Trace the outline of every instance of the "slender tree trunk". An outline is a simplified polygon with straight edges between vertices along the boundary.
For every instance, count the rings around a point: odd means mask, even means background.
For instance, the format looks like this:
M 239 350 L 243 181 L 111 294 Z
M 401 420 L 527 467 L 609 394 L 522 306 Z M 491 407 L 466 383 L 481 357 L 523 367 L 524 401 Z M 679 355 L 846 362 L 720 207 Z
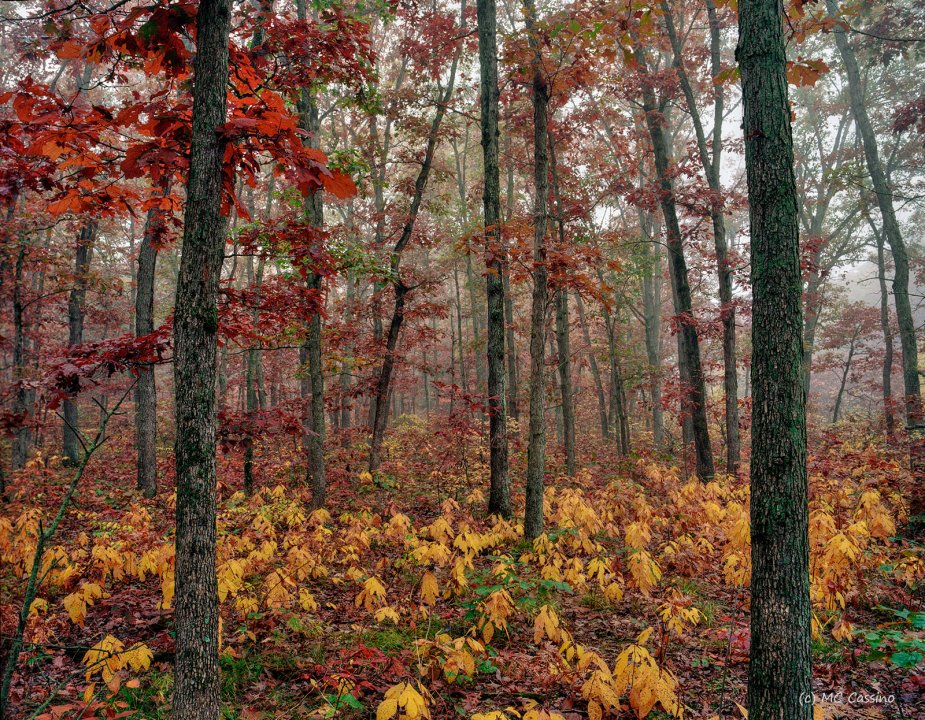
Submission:
M 529 435 L 527 457 L 526 501 L 524 520 L 524 534 L 526 539 L 533 540 L 543 532 L 544 520 L 543 494 L 544 488 L 546 435 L 544 406 L 545 384 L 545 328 L 548 276 L 546 264 L 547 254 L 546 244 L 548 177 L 549 172 L 547 118 L 549 98 L 549 88 L 543 64 L 540 40 L 536 27 L 537 15 L 534 0 L 524 0 L 525 16 L 529 43 L 532 51 L 532 96 L 534 128 L 533 144 L 535 197 L 534 202 L 533 285 L 531 315 Z
M 910 437 L 910 465 L 916 481 L 916 488 L 910 501 L 910 525 L 916 533 L 925 531 L 925 421 L 922 410 L 918 361 L 918 351 L 914 320 L 909 295 L 909 263 L 906 246 L 894 211 L 892 190 L 881 163 L 877 141 L 868 113 L 857 59 L 843 27 L 837 23 L 833 28 L 836 43 L 843 62 L 847 79 L 852 113 L 862 142 L 868 171 L 882 219 L 882 232 L 890 246 L 894 264 L 893 292 L 902 351 L 902 361 L 906 410 L 906 424 Z M 835 17 L 839 11 L 837 0 L 825 0 L 830 17 Z
M 589 328 L 581 295 L 576 293 L 575 298 L 584 340 L 588 348 L 588 355 L 592 376 L 595 386 L 597 397 L 602 441 L 607 445 L 610 441 L 610 429 L 608 420 L 607 403 L 599 366 L 593 348 Z
M 836 396 L 833 412 L 832 425 L 839 421 L 841 405 L 856 348 L 857 339 L 860 331 L 860 325 L 851 340 L 847 357 L 843 367 L 840 382 L 839 389 Z
M 624 456 L 629 452 L 630 446 L 628 421 L 625 404 L 624 385 L 619 360 L 617 338 L 617 327 L 618 317 L 613 316 L 608 312 L 605 317 L 607 326 L 608 341 L 610 364 L 610 400 L 609 423 L 613 428 L 617 451 L 619 455 Z
M 645 324 L 645 343 L 650 376 L 650 400 L 652 407 L 652 419 L 653 441 L 656 449 L 661 449 L 664 445 L 664 423 L 662 405 L 661 356 L 661 254 L 656 250 L 653 254 L 651 245 L 646 242 L 645 249 L 648 260 L 642 280 L 643 313 Z
M 567 289 L 560 287 L 556 294 L 556 337 L 560 392 L 562 411 L 562 425 L 567 475 L 574 476 L 577 470 L 575 439 L 574 396 L 571 372 L 570 327 Z M 563 211 L 556 158 L 554 137 L 549 133 L 549 159 L 551 172 L 553 195 L 556 207 L 559 247 L 559 252 L 566 252 Z
M 511 292 L 509 267 L 506 261 L 507 251 L 504 245 L 505 255 L 505 261 L 502 278 L 503 284 L 505 322 L 506 326 L 506 342 L 507 350 L 506 357 L 508 385 L 507 390 L 508 413 L 511 418 L 519 421 L 518 392 L 518 368 L 515 337 L 515 329 L 513 311 L 513 300 Z M 513 163 L 510 157 L 510 130 L 506 127 L 505 138 L 505 154 L 507 158 L 506 215 L 505 220 L 508 224 L 512 219 L 514 196 L 514 180 Z
M 809 400 L 812 377 L 812 368 L 816 334 L 822 306 L 822 294 L 821 289 L 824 283 L 823 279 L 815 272 L 811 272 L 806 284 L 804 308 L 803 355 L 802 366 L 803 382 L 808 401 Z
M 743 0 L 739 5 L 739 42 L 736 55 L 741 71 L 743 98 L 743 120 L 751 241 L 751 278 L 753 291 L 752 372 L 753 397 L 751 475 L 751 640 L 748 679 L 748 709 L 751 720 L 808 720 L 813 716 L 812 693 L 805 396 L 802 380 L 802 293 L 797 202 L 781 4 L 778 0 Z
M 468 371 L 465 360 L 465 356 L 463 342 L 463 333 L 461 299 L 458 272 L 454 262 L 453 277 L 454 277 L 456 318 L 456 335 L 460 369 L 460 386 L 464 392 L 468 392 Z
M 881 327 L 884 339 L 884 356 L 882 372 L 882 387 L 886 433 L 888 438 L 893 437 L 895 433 L 894 403 L 892 394 L 893 336 L 889 315 L 889 296 L 886 281 L 886 270 L 884 240 L 883 235 L 873 223 L 868 212 L 867 218 L 875 237 L 877 245 L 877 255 L 878 275 L 880 294 L 880 311 Z
M 307 286 L 317 304 L 309 317 L 306 337 L 304 342 L 305 358 L 308 363 L 309 397 L 305 398 L 306 404 L 305 431 L 302 439 L 307 451 L 308 459 L 306 478 L 312 489 L 312 508 L 322 508 L 326 502 L 326 472 L 324 456 L 325 423 L 324 410 L 324 388 L 322 358 L 322 326 L 321 321 L 322 291 L 322 279 L 320 273 L 309 271 L 306 278 Z M 314 148 L 319 148 L 320 122 L 318 109 L 311 89 L 303 88 L 300 98 L 300 114 L 302 127 L 309 133 L 307 144 Z M 323 230 L 323 191 L 320 189 L 304 197 L 306 219 L 311 227 L 319 233 Z M 305 0 L 299 0 L 298 11 L 301 19 L 305 18 Z M 322 241 L 318 238 L 314 242 L 320 251 Z
M 14 342 L 13 347 L 13 379 L 17 383 L 13 411 L 17 419 L 17 425 L 12 444 L 11 469 L 15 471 L 24 469 L 32 441 L 31 414 L 33 410 L 29 392 L 24 383 L 27 372 L 27 365 L 24 306 L 22 291 L 27 244 L 21 237 L 14 270 L 13 299 Z
M 405 284 L 400 275 L 400 261 L 404 250 L 411 238 L 432 166 L 440 129 L 453 93 L 456 75 L 462 51 L 461 44 L 452 62 L 448 84 L 438 104 L 428 135 L 424 158 L 416 181 L 408 216 L 400 237 L 392 251 L 390 267 L 394 294 L 394 307 L 386 342 L 385 355 L 376 384 L 375 403 L 369 459 L 369 472 L 376 473 L 380 463 L 381 447 L 388 419 L 388 409 L 384 404 L 389 396 L 399 334 L 403 322 L 407 295 L 412 288 Z M 461 0 L 460 25 L 464 24 L 466 0 Z
M 97 229 L 97 221 L 90 221 L 81 228 L 78 236 L 75 257 L 75 272 L 74 285 L 69 295 L 68 310 L 68 322 L 69 330 L 68 347 L 72 348 L 83 343 L 84 307 L 89 271 Z M 79 417 L 76 399 L 66 398 L 63 404 L 63 452 L 66 459 L 70 464 L 77 464 L 80 454 L 80 442 L 78 437 Z
M 184 223 L 183 249 L 175 306 L 176 468 L 176 653 L 173 710 L 176 720 L 217 720 L 219 713 L 218 618 L 216 555 L 215 373 L 218 320 L 217 300 L 226 230 L 221 213 L 222 169 L 225 141 L 219 130 L 225 121 L 231 6 L 230 0 L 202 0 L 198 6 L 193 95 L 193 120 Z
M 154 366 L 147 364 L 139 367 L 135 391 L 135 413 L 137 464 L 137 488 L 146 497 L 153 498 L 157 490 L 157 464 L 156 451 L 157 421 L 156 388 Z M 158 243 L 164 229 L 163 212 L 156 207 L 148 210 L 139 250 L 135 302 L 135 337 L 142 337 L 154 332 L 154 296 Z M 165 183 L 161 188 L 163 196 L 169 192 L 169 186 Z
M 665 24 L 673 49 L 674 63 L 694 127 L 700 159 L 709 187 L 713 194 L 710 210 L 716 256 L 723 334 L 726 446 L 727 472 L 736 474 L 740 460 L 740 446 L 737 396 L 738 392 L 735 325 L 735 307 L 733 303 L 733 272 L 729 261 L 719 173 L 721 160 L 724 96 L 722 83 L 714 85 L 714 117 L 712 155 L 704 130 L 695 95 L 683 64 L 682 46 L 674 25 L 671 9 L 666 1 L 661 2 Z M 720 33 L 714 0 L 705 0 L 710 30 L 711 73 L 715 77 L 721 72 Z
M 508 452 L 505 389 L 504 347 L 505 341 L 505 290 L 503 280 L 505 254 L 501 232 L 498 107 L 499 103 L 497 44 L 496 36 L 497 25 L 495 0 L 477 0 L 477 18 L 479 46 L 480 80 L 481 140 L 483 152 L 483 199 L 487 310 L 487 346 L 490 465 L 490 487 L 488 512 L 507 517 L 511 515 L 510 484 L 508 473 Z
M 643 105 L 646 115 L 646 123 L 652 144 L 660 191 L 660 203 L 665 224 L 669 257 L 669 268 L 676 302 L 675 311 L 678 318 L 681 354 L 688 374 L 688 406 L 692 427 L 698 477 L 705 482 L 714 476 L 714 465 L 707 418 L 705 382 L 702 368 L 698 335 L 693 314 L 691 294 L 681 232 L 669 169 L 669 143 L 663 127 L 664 118 L 657 106 L 654 90 L 647 76 L 643 78 Z M 637 48 L 640 65 L 645 69 L 645 59 L 641 48 Z

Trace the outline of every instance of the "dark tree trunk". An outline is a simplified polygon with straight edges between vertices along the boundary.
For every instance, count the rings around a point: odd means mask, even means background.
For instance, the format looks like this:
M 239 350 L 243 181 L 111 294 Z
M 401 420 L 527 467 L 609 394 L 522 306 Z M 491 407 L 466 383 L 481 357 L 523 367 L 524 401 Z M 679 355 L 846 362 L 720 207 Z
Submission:
M 588 324 L 582 300 L 580 294 L 576 293 L 575 298 L 584 340 L 588 348 L 588 357 L 597 396 L 602 441 L 607 445 L 610 441 L 610 426 L 608 421 L 607 402 L 599 366 L 593 348 Z
M 567 292 L 563 287 L 556 293 L 556 348 L 557 352 L 560 394 L 562 406 L 563 440 L 566 460 L 566 471 L 569 476 L 574 476 L 577 470 L 575 439 L 574 398 L 571 371 L 568 299 Z
M 875 237 L 877 245 L 877 260 L 880 295 L 880 313 L 881 327 L 884 339 L 884 356 L 882 372 L 882 390 L 884 406 L 885 429 L 888 438 L 893 437 L 895 429 L 894 403 L 892 393 L 893 337 L 892 329 L 889 316 L 889 296 L 886 281 L 886 269 L 884 240 L 883 235 L 873 223 L 868 213 L 867 218 Z
M 705 482 L 714 476 L 714 465 L 707 417 L 705 384 L 700 355 L 699 339 L 693 314 L 691 292 L 669 166 L 669 144 L 662 124 L 664 119 L 656 104 L 654 89 L 648 79 L 644 77 L 643 88 L 643 107 L 646 114 L 646 123 L 652 144 L 660 191 L 660 204 L 665 222 L 670 272 L 676 304 L 675 311 L 678 318 L 681 354 L 688 374 L 688 409 L 692 427 L 698 477 Z M 641 49 L 636 50 L 643 69 L 646 63 Z
M 508 518 L 511 513 L 510 484 L 508 473 L 508 454 L 505 388 L 504 348 L 505 340 L 505 292 L 503 280 L 505 254 L 501 233 L 498 107 L 499 101 L 495 0 L 477 0 L 477 18 L 479 45 L 481 130 L 484 176 L 483 193 L 487 310 L 487 349 L 490 464 L 490 487 L 488 511 Z
M 849 375 L 852 362 L 855 354 L 857 341 L 860 330 L 860 325 L 856 330 L 850 342 L 848 354 L 842 369 L 839 388 L 836 397 L 833 410 L 832 424 L 838 423 L 844 393 Z
M 404 283 L 400 274 L 400 263 L 402 255 L 412 235 L 432 166 L 440 129 L 453 93 L 456 75 L 462 51 L 461 44 L 451 64 L 449 82 L 439 101 L 428 135 L 424 159 L 416 180 L 409 213 L 401 234 L 392 251 L 390 267 L 394 294 L 394 307 L 386 340 L 385 355 L 377 381 L 374 399 L 372 433 L 368 466 L 371 473 L 377 472 L 381 459 L 381 447 L 388 419 L 387 401 L 389 397 L 399 334 L 403 322 L 407 296 L 411 288 Z M 460 25 L 464 23 L 466 0 L 461 0 Z
M 843 27 L 837 23 L 833 28 L 836 43 L 845 68 L 852 112 L 863 147 L 868 171 L 882 219 L 882 232 L 890 246 L 894 264 L 893 292 L 902 352 L 902 361 L 906 410 L 906 423 L 910 436 L 910 463 L 916 482 L 916 490 L 910 500 L 910 524 L 916 532 L 925 531 L 925 419 L 922 411 L 918 362 L 918 352 L 914 318 L 909 296 L 909 262 L 906 247 L 894 209 L 892 190 L 881 163 L 877 141 L 867 110 L 864 90 L 856 57 Z M 825 0 L 829 15 L 833 17 L 840 12 L 836 0 Z
M 549 89 L 543 66 L 540 42 L 536 27 L 537 15 L 534 0 L 524 0 L 528 38 L 532 53 L 532 96 L 534 128 L 533 144 L 535 197 L 534 202 L 533 286 L 531 316 L 529 434 L 527 456 L 526 499 L 524 522 L 524 536 L 530 541 L 543 533 L 544 517 L 543 501 L 546 445 L 544 404 L 545 386 L 545 329 L 548 275 L 546 264 L 547 250 L 546 246 L 548 175 L 549 168 L 547 120 Z
M 461 299 L 458 272 L 454 262 L 453 274 L 455 291 L 456 323 L 456 334 L 460 372 L 460 386 L 463 392 L 468 392 L 468 371 L 465 360 L 465 356 L 463 346 L 463 333 Z
M 737 396 L 738 390 L 735 325 L 735 307 L 733 303 L 733 273 L 729 260 L 719 172 L 721 160 L 724 95 L 722 82 L 714 86 L 714 115 L 712 153 L 705 134 L 694 92 L 684 67 L 682 48 L 668 3 L 663 0 L 661 4 L 664 14 L 665 24 L 672 46 L 675 66 L 694 127 L 701 164 L 713 197 L 710 210 L 716 256 L 723 336 L 726 450 L 727 472 L 736 474 L 740 460 L 740 446 Z M 705 0 L 710 31 L 711 74 L 715 77 L 721 72 L 720 31 L 714 0 Z
M 503 286 L 507 352 L 506 357 L 508 386 L 507 391 L 508 413 L 511 418 L 519 421 L 518 394 L 518 371 L 513 310 L 513 300 L 511 292 L 509 267 L 506 262 L 503 271 Z M 505 155 L 508 156 L 507 165 L 506 210 L 506 222 L 510 222 L 513 212 L 514 190 L 514 181 L 513 162 L 510 157 L 510 130 L 506 128 L 505 137 Z
M 308 364 L 308 382 L 309 397 L 302 397 L 306 402 L 306 414 L 304 424 L 303 442 L 307 450 L 307 479 L 312 489 L 312 507 L 317 508 L 325 507 L 326 499 L 326 472 L 324 456 L 325 423 L 324 412 L 324 388 L 322 358 L 322 320 L 320 311 L 322 300 L 322 277 L 317 272 L 311 271 L 306 276 L 307 287 L 312 293 L 314 301 L 318 304 L 308 319 L 307 333 L 304 343 L 305 358 Z M 314 148 L 319 148 L 320 122 L 318 110 L 314 97 L 309 89 L 303 89 L 300 98 L 300 113 L 302 126 L 309 134 L 307 144 Z M 323 190 L 318 190 L 304 197 L 306 221 L 319 233 L 323 230 Z M 305 18 L 305 3 L 300 0 L 298 10 L 300 18 Z M 317 239 L 316 244 L 320 247 L 321 240 Z
M 562 417 L 563 438 L 566 462 L 566 471 L 569 476 L 574 476 L 577 471 L 575 440 L 574 397 L 571 373 L 570 326 L 567 289 L 560 287 L 556 294 L 556 338 Z M 554 197 L 556 208 L 559 248 L 559 252 L 565 252 L 566 247 L 565 240 L 563 208 L 561 198 L 554 139 L 550 133 L 549 138 L 549 157 Z
M 157 428 L 156 388 L 154 366 L 148 364 L 139 367 L 135 391 L 135 417 L 137 456 L 136 469 L 136 487 L 146 497 L 153 498 L 157 490 L 156 438 Z M 162 211 L 156 208 L 150 208 L 147 215 L 139 251 L 135 300 L 135 337 L 142 337 L 154 332 L 154 295 L 157 257 L 158 251 L 157 243 L 163 231 L 164 220 Z M 169 190 L 166 184 L 162 189 L 165 196 Z
M 13 410 L 18 422 L 12 445 L 11 467 L 13 471 L 22 470 L 25 466 L 32 440 L 31 418 L 29 416 L 32 412 L 31 394 L 24 384 L 27 372 L 27 366 L 24 307 L 22 292 L 24 279 L 24 269 L 27 245 L 21 238 L 14 269 L 13 302 L 14 342 L 13 347 L 13 378 L 16 383 L 16 389 Z
M 613 427 L 617 453 L 623 457 L 629 452 L 630 448 L 629 428 L 625 402 L 624 384 L 618 356 L 617 331 L 618 316 L 611 315 L 608 311 L 605 317 L 607 328 L 609 356 L 610 360 L 610 397 L 609 424 Z
M 231 0 L 202 0 L 198 6 L 193 95 L 193 119 L 182 255 L 175 305 L 176 469 L 176 651 L 173 711 L 176 720 L 215 720 L 219 717 L 218 612 L 216 572 L 216 509 L 215 394 L 218 317 L 217 301 L 226 229 L 221 213 L 222 169 L 225 142 L 219 130 L 225 121 Z
M 645 325 L 645 343 L 650 376 L 650 400 L 652 407 L 652 420 L 653 442 L 656 449 L 661 449 L 665 442 L 662 404 L 661 353 L 661 255 L 655 243 L 645 243 L 647 261 L 642 280 L 643 314 Z
M 89 269 L 92 258 L 93 247 L 96 237 L 97 225 L 96 221 L 90 221 L 81 228 L 78 236 L 75 257 L 75 269 L 74 284 L 69 294 L 68 311 L 68 324 L 69 330 L 68 347 L 72 348 L 83 343 L 84 308 Z M 63 454 L 68 462 L 76 465 L 79 459 L 80 450 L 79 427 L 79 415 L 76 398 L 66 398 L 63 404 Z
M 747 185 L 750 205 L 751 277 L 753 292 L 752 373 L 753 399 L 751 471 L 751 641 L 748 680 L 748 712 L 752 720 L 808 720 L 813 716 L 812 693 L 805 396 L 802 380 L 802 294 L 797 201 L 781 7 L 779 0 L 745 0 L 739 4 L 739 43 L 736 54 L 741 69 Z

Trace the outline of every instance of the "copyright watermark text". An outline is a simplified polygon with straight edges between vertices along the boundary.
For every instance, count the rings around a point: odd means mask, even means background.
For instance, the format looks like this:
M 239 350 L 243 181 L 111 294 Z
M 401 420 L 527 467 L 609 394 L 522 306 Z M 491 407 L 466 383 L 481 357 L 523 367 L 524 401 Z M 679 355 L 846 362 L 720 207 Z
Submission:
M 836 691 L 824 692 L 801 693 L 800 700 L 804 705 L 816 704 L 821 702 L 839 705 L 891 705 L 896 703 L 895 695 L 876 692 L 870 692 L 856 691 L 852 692 Z

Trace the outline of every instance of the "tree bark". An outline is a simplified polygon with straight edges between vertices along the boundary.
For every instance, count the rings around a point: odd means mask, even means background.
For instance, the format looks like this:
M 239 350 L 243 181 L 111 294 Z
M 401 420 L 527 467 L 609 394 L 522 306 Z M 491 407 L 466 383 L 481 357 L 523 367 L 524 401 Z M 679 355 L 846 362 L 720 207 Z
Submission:
M 802 379 L 802 290 L 797 203 L 781 5 L 779 0 L 743 0 L 739 6 L 739 42 L 736 55 L 741 70 L 745 151 L 751 239 L 751 278 L 753 291 L 752 374 L 753 398 L 751 471 L 751 641 L 748 680 L 748 712 L 752 720 L 812 718 L 812 692 L 805 395 Z
M 74 284 L 69 294 L 68 311 L 68 326 L 69 330 L 68 347 L 72 348 L 83 343 L 84 316 L 85 312 L 84 307 L 89 271 L 97 229 L 97 221 L 89 221 L 80 228 L 75 256 L 75 271 Z M 63 401 L 63 453 L 69 464 L 77 464 L 80 455 L 79 422 L 79 414 L 76 399 L 68 398 Z
M 147 498 L 154 497 L 157 491 L 156 437 L 157 433 L 156 383 L 153 364 L 146 364 L 139 367 L 135 391 L 136 461 L 136 487 Z M 157 243 L 163 231 L 164 218 L 161 209 L 153 208 L 148 210 L 139 250 L 135 302 L 135 337 L 142 337 L 154 332 L 154 294 L 158 248 Z M 170 191 L 165 182 L 161 189 L 164 196 Z
M 217 300 L 226 230 L 221 212 L 222 170 L 225 141 L 219 130 L 225 122 L 231 12 L 231 0 L 202 0 L 198 7 L 193 93 L 193 119 L 182 256 L 175 306 L 176 468 L 176 653 L 173 710 L 176 720 L 217 720 L 219 713 L 218 619 L 216 560 L 215 378 L 218 319 Z
M 506 517 L 511 516 L 510 484 L 508 473 L 508 449 L 505 398 L 505 290 L 503 280 L 506 253 L 502 241 L 501 228 L 499 149 L 499 130 L 498 123 L 499 101 L 497 43 L 497 24 L 495 0 L 477 0 L 477 17 L 479 48 L 480 80 L 481 141 L 483 153 L 483 199 L 487 311 L 487 387 L 489 418 L 490 482 L 488 512 Z
M 548 177 L 548 146 L 547 117 L 549 97 L 548 83 L 543 66 L 540 39 L 536 28 L 537 16 L 534 0 L 524 0 L 525 17 L 529 44 L 532 51 L 532 96 L 534 128 L 533 146 L 535 195 L 534 200 L 533 286 L 531 312 L 529 432 L 527 458 L 526 499 L 524 521 L 524 534 L 526 539 L 533 540 L 543 532 L 544 518 L 543 501 L 546 445 L 544 403 L 545 387 L 545 328 L 548 276 L 546 264 L 547 249 L 546 244 Z
M 689 376 L 688 408 L 691 420 L 696 456 L 697 476 L 705 482 L 714 477 L 714 465 L 706 409 L 705 381 L 702 368 L 698 335 L 693 314 L 691 294 L 683 245 L 671 178 L 669 174 L 669 144 L 662 125 L 663 116 L 657 106 L 652 84 L 644 78 L 643 87 L 643 106 L 646 116 L 646 123 L 652 144 L 660 193 L 660 203 L 665 224 L 669 257 L 669 266 L 676 304 L 675 310 L 679 326 L 681 356 Z M 645 60 L 641 48 L 637 48 L 637 55 L 645 73 Z
M 305 358 L 308 362 L 309 394 L 304 422 L 303 444 L 308 448 L 307 479 L 312 489 L 312 508 L 322 508 L 326 502 L 326 472 L 324 454 L 325 422 L 324 413 L 324 386 L 322 360 L 322 325 L 321 321 L 322 279 L 319 273 L 310 270 L 306 277 L 307 287 L 312 293 L 317 306 L 309 317 L 306 337 L 304 342 Z M 309 147 L 318 148 L 320 144 L 320 120 L 317 105 L 311 88 L 302 88 L 299 107 L 302 128 L 310 135 L 305 142 Z M 323 229 L 323 191 L 319 190 L 304 196 L 306 221 L 320 236 L 312 241 L 320 248 L 321 243 L 320 234 Z M 299 0 L 297 7 L 300 19 L 305 19 L 305 0 Z
M 845 68 L 852 112 L 861 139 L 868 171 L 882 219 L 882 232 L 890 246 L 894 264 L 893 292 L 900 338 L 906 411 L 906 424 L 910 437 L 910 465 L 918 487 L 910 500 L 910 524 L 918 533 L 925 529 L 925 419 L 922 412 L 917 344 L 914 319 L 909 296 L 909 262 L 906 247 L 894 209 L 892 191 L 880 160 L 878 144 L 868 113 L 857 59 L 843 27 L 837 23 L 833 29 L 835 40 Z M 829 17 L 835 17 L 840 12 L 836 0 L 825 0 Z

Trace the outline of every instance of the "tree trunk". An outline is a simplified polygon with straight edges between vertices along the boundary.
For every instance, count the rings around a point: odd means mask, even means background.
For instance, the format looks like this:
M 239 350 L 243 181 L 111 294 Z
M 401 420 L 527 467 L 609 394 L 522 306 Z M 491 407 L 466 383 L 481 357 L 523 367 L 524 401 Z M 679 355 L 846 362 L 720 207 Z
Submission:
M 139 367 L 135 391 L 135 413 L 137 460 L 137 488 L 147 499 L 155 496 L 157 489 L 157 469 L 156 446 L 157 424 L 156 388 L 154 366 L 147 364 Z M 135 337 L 142 337 L 154 332 L 154 296 L 158 242 L 164 229 L 163 212 L 156 207 L 148 210 L 139 250 L 135 302 Z M 170 190 L 166 182 L 161 189 L 165 196 Z
M 833 410 L 832 425 L 839 421 L 841 405 L 856 348 L 856 344 L 860 329 L 860 325 L 851 340 L 847 357 L 843 367 L 840 382 L 839 389 L 837 393 Z
M 624 456 L 629 452 L 630 446 L 628 421 L 625 404 L 625 398 L 622 374 L 619 362 L 617 340 L 617 318 L 608 313 L 605 317 L 607 326 L 608 344 L 610 363 L 610 400 L 609 423 L 613 428 L 617 451 L 619 455 Z
M 697 475 L 701 480 L 707 481 L 714 476 L 714 465 L 707 418 L 705 383 L 701 362 L 699 340 L 693 313 L 690 287 L 680 228 L 669 169 L 669 144 L 662 125 L 663 116 L 657 107 L 654 90 L 647 77 L 643 80 L 643 107 L 646 114 L 646 123 L 652 144 L 660 191 L 660 203 L 665 224 L 669 257 L 669 268 L 676 302 L 675 311 L 678 320 L 681 343 L 680 348 L 689 377 L 688 405 L 696 454 Z M 641 48 L 636 48 L 641 67 L 645 68 L 645 59 Z
M 661 449 L 664 445 L 664 423 L 662 406 L 661 359 L 661 255 L 656 244 L 645 243 L 645 250 L 648 261 L 642 280 L 643 314 L 645 325 L 645 343 L 650 376 L 650 400 L 652 407 L 652 420 L 653 442 L 656 449 Z M 652 252 L 653 245 L 656 251 Z
M 388 408 L 384 403 L 388 400 L 391 384 L 398 338 L 403 321 L 407 296 L 411 288 L 404 283 L 400 274 L 400 262 L 403 252 L 411 238 L 432 166 L 440 128 L 454 89 L 456 74 L 462 51 L 461 44 L 452 61 L 448 84 L 438 103 L 428 135 L 424 159 L 416 180 L 409 213 L 401 234 L 392 251 L 390 266 L 394 295 L 394 307 L 386 342 L 385 355 L 376 384 L 368 470 L 375 474 L 380 464 L 381 446 L 388 418 Z M 461 0 L 460 25 L 464 23 L 466 0 Z
M 498 110 L 499 104 L 497 43 L 496 36 L 497 25 L 495 0 L 477 0 L 477 17 L 479 48 L 480 78 L 481 141 L 483 152 L 483 200 L 486 278 L 487 316 L 487 344 L 490 474 L 489 513 L 509 517 L 511 510 L 505 394 L 504 346 L 505 342 L 505 292 L 503 280 L 506 253 L 502 242 L 501 227 Z
M 468 392 L 468 370 L 465 362 L 465 358 L 463 342 L 463 333 L 461 299 L 458 272 L 454 262 L 453 274 L 455 291 L 456 323 L 456 334 L 460 371 L 460 386 L 463 392 Z
M 24 280 L 24 269 L 27 243 L 21 238 L 14 269 L 13 302 L 14 341 L 13 348 L 13 377 L 16 384 L 13 412 L 18 421 L 12 445 L 11 469 L 15 471 L 24 469 L 32 441 L 31 416 L 33 409 L 29 391 L 25 386 L 27 367 L 24 306 L 22 295 L 22 287 Z
M 719 172 L 721 161 L 724 96 L 722 83 L 714 85 L 714 115 L 712 155 L 706 138 L 695 96 L 684 66 L 682 48 L 668 3 L 662 0 L 665 23 L 673 51 L 674 63 L 694 127 L 698 150 L 705 177 L 713 194 L 710 210 L 716 256 L 723 335 L 726 447 L 726 470 L 733 475 L 737 472 L 741 456 L 737 398 L 738 392 L 735 326 L 735 307 L 733 303 L 733 274 L 729 260 Z M 720 51 L 720 31 L 714 0 L 705 0 L 710 30 L 711 73 L 715 78 L 722 70 Z
M 809 720 L 813 715 L 811 660 L 811 618 L 809 573 L 805 395 L 802 380 L 802 292 L 797 201 L 781 7 L 779 0 L 743 0 L 739 6 L 739 43 L 736 54 L 741 71 L 743 98 L 743 122 L 751 240 L 751 278 L 753 291 L 752 374 L 753 397 L 751 475 L 751 640 L 748 679 L 748 711 L 751 719 Z
M 905 243 L 895 214 L 892 191 L 880 160 L 877 140 L 867 111 L 864 90 L 856 57 L 843 27 L 837 23 L 833 28 L 836 43 L 844 65 L 847 79 L 852 113 L 862 142 L 868 171 L 881 215 L 883 234 L 890 246 L 894 264 L 893 292 L 900 338 L 906 409 L 906 424 L 910 437 L 910 465 L 916 481 L 916 489 L 910 501 L 910 526 L 917 532 L 925 531 L 925 419 L 922 412 L 915 323 L 909 297 L 909 262 Z M 836 0 L 825 0 L 830 17 L 835 17 L 840 12 Z
M 574 397 L 571 373 L 570 328 L 567 290 L 561 286 L 556 293 L 556 336 L 560 394 L 561 399 L 563 435 L 567 474 L 571 477 L 577 472 L 575 440 Z M 558 228 L 559 252 L 566 252 L 563 211 L 556 159 L 554 136 L 549 133 L 549 157 Z
M 89 271 L 97 229 L 97 221 L 90 221 L 81 228 L 78 236 L 75 257 L 75 271 L 74 284 L 69 294 L 68 311 L 68 324 L 69 330 L 68 347 L 72 348 L 83 343 L 84 307 Z M 76 398 L 66 398 L 63 404 L 63 453 L 68 463 L 76 465 L 79 459 L 80 450 L 79 429 L 79 415 Z
M 305 358 L 308 363 L 309 397 L 302 397 L 306 402 L 306 415 L 304 421 L 303 443 L 307 449 L 308 460 L 306 478 L 312 489 L 312 508 L 323 508 L 326 502 L 326 472 L 324 456 L 325 423 L 324 410 L 324 386 L 322 360 L 322 326 L 321 321 L 322 291 L 322 279 L 319 273 L 310 270 L 305 278 L 307 286 L 317 304 L 309 317 L 306 337 L 304 342 Z M 306 143 L 309 147 L 318 148 L 320 144 L 320 119 L 314 96 L 309 88 L 302 88 L 299 107 L 302 128 L 309 134 Z M 304 196 L 306 221 L 319 233 L 323 230 L 323 191 L 319 190 Z M 297 8 L 300 19 L 305 19 L 305 0 L 299 0 Z M 322 240 L 313 240 L 319 251 Z
M 507 391 L 508 413 L 511 418 L 519 421 L 518 394 L 518 372 L 513 311 L 513 300 L 511 292 L 509 267 L 506 261 L 506 246 L 503 246 L 505 253 L 505 263 L 502 276 L 503 286 L 507 352 L 506 357 L 508 386 Z M 506 210 L 506 222 L 510 222 L 513 213 L 514 181 L 513 163 L 510 157 L 510 130 L 506 127 L 505 138 L 505 155 L 508 156 L 507 165 Z
M 548 146 L 547 117 L 549 97 L 549 88 L 543 65 L 540 41 L 536 28 L 537 16 L 534 0 L 524 0 L 525 16 L 529 43 L 532 51 L 532 96 L 534 128 L 533 144 L 535 197 L 534 202 L 533 285 L 531 315 L 529 432 L 527 459 L 526 499 L 524 521 L 524 537 L 531 541 L 543 533 L 544 517 L 543 501 L 546 445 L 544 406 L 545 384 L 545 328 L 548 276 L 546 264 L 546 241 L 548 178 Z
M 886 280 L 885 250 L 883 234 L 877 229 L 868 213 L 867 218 L 876 239 L 877 247 L 877 260 L 880 295 L 880 311 L 881 327 L 884 339 L 884 358 L 882 372 L 882 388 L 886 434 L 888 438 L 894 437 L 895 431 L 894 403 L 891 388 L 893 357 L 893 335 L 889 315 L 889 298 Z
M 219 130 L 224 123 L 228 74 L 228 45 L 231 16 L 231 0 L 202 0 L 198 7 L 193 93 L 193 120 L 184 222 L 183 250 L 175 306 L 176 468 L 176 653 L 173 710 L 176 720 L 215 720 L 219 717 L 218 614 L 216 571 L 215 375 L 218 320 L 217 300 L 226 230 L 221 213 L 222 169 L 225 141 Z
M 591 341 L 590 331 L 586 317 L 582 299 L 580 294 L 576 293 L 575 298 L 584 340 L 588 348 L 588 357 L 597 396 L 602 441 L 608 445 L 610 441 L 610 429 L 607 410 L 607 402 L 600 371 Z

